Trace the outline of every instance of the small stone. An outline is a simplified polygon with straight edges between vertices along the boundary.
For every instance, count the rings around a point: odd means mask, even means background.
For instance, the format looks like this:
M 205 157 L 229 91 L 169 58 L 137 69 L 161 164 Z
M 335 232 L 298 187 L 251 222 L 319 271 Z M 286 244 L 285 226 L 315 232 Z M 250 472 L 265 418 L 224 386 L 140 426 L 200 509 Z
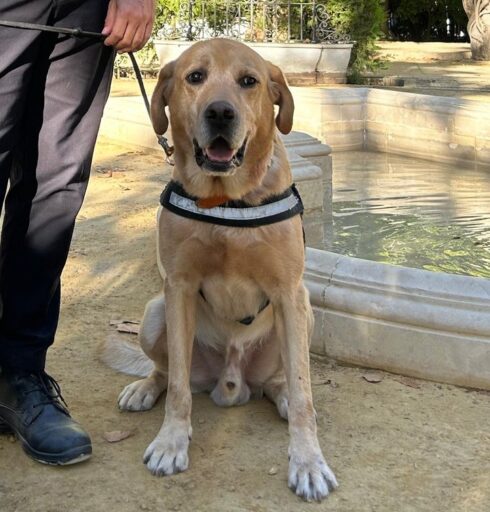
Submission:
M 198 424 L 202 424 L 201 425 L 205 423 L 205 419 L 201 418 L 198 419 Z
M 277 467 L 274 467 L 274 466 L 269 469 L 268 474 L 272 476 L 277 474 L 278 472 L 278 471 Z
M 10 443 L 15 443 L 16 441 L 16 440 L 15 436 L 9 436 L 9 438 L 8 438 Z

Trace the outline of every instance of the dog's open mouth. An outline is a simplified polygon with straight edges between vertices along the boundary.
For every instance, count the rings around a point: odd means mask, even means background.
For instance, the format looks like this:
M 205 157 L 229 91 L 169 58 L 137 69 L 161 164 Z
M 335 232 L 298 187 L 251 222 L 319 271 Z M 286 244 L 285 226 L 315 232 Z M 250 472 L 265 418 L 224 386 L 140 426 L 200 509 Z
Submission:
M 237 150 L 232 148 L 226 139 L 220 136 L 216 137 L 210 145 L 204 148 L 200 147 L 196 140 L 194 140 L 195 158 L 198 165 L 208 170 L 219 172 L 226 172 L 241 165 L 243 161 L 247 140 L 245 140 L 241 147 Z

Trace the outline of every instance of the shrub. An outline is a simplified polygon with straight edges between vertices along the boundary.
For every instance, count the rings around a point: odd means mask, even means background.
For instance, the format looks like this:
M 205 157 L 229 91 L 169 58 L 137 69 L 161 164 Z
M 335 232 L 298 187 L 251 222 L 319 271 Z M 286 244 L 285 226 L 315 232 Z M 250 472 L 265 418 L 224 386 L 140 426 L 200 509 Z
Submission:
M 384 34 L 383 30 L 386 24 L 386 14 L 384 6 L 384 0 L 327 0 L 325 4 L 330 17 L 331 25 L 339 32 L 348 35 L 355 43 L 351 58 L 349 70 L 349 81 L 355 83 L 360 82 L 362 71 L 370 71 L 381 68 L 385 63 L 377 55 L 378 48 L 376 43 Z

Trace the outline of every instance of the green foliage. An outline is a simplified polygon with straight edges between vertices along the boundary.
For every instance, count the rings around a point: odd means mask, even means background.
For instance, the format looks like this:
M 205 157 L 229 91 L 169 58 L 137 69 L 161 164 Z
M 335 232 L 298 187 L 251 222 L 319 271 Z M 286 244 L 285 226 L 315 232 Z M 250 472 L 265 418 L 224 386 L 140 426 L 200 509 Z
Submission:
M 153 28 L 153 36 L 157 36 L 158 33 L 165 24 L 170 24 L 170 26 L 174 22 L 179 9 L 179 5 L 181 0 L 156 0 L 155 22 Z
M 392 21 L 391 32 L 395 39 L 417 41 L 452 41 L 461 39 L 460 33 L 466 31 L 467 17 L 461 0 L 389 0 L 388 7 Z M 450 22 L 450 33 L 447 29 L 447 18 Z
M 156 0 L 156 4 L 155 19 L 153 30 L 154 37 L 162 27 L 169 19 L 169 12 L 178 12 L 178 6 L 181 0 Z
M 383 30 L 386 23 L 386 14 L 384 6 L 384 0 L 329 0 L 325 2 L 332 26 L 340 33 L 347 34 L 355 43 L 351 58 L 349 73 L 349 81 L 355 83 L 360 81 L 361 72 L 378 69 L 385 64 L 377 55 L 378 48 L 376 43 L 384 34 Z

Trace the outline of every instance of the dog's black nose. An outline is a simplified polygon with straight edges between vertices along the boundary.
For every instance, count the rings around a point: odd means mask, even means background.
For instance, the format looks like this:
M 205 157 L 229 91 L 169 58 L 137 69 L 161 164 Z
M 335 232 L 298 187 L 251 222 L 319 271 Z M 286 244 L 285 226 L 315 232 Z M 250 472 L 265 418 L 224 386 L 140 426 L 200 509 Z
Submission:
M 234 121 L 237 116 L 237 114 L 233 106 L 227 102 L 223 101 L 217 101 L 210 104 L 206 109 L 204 115 L 206 119 L 211 125 L 220 126 L 228 126 Z

